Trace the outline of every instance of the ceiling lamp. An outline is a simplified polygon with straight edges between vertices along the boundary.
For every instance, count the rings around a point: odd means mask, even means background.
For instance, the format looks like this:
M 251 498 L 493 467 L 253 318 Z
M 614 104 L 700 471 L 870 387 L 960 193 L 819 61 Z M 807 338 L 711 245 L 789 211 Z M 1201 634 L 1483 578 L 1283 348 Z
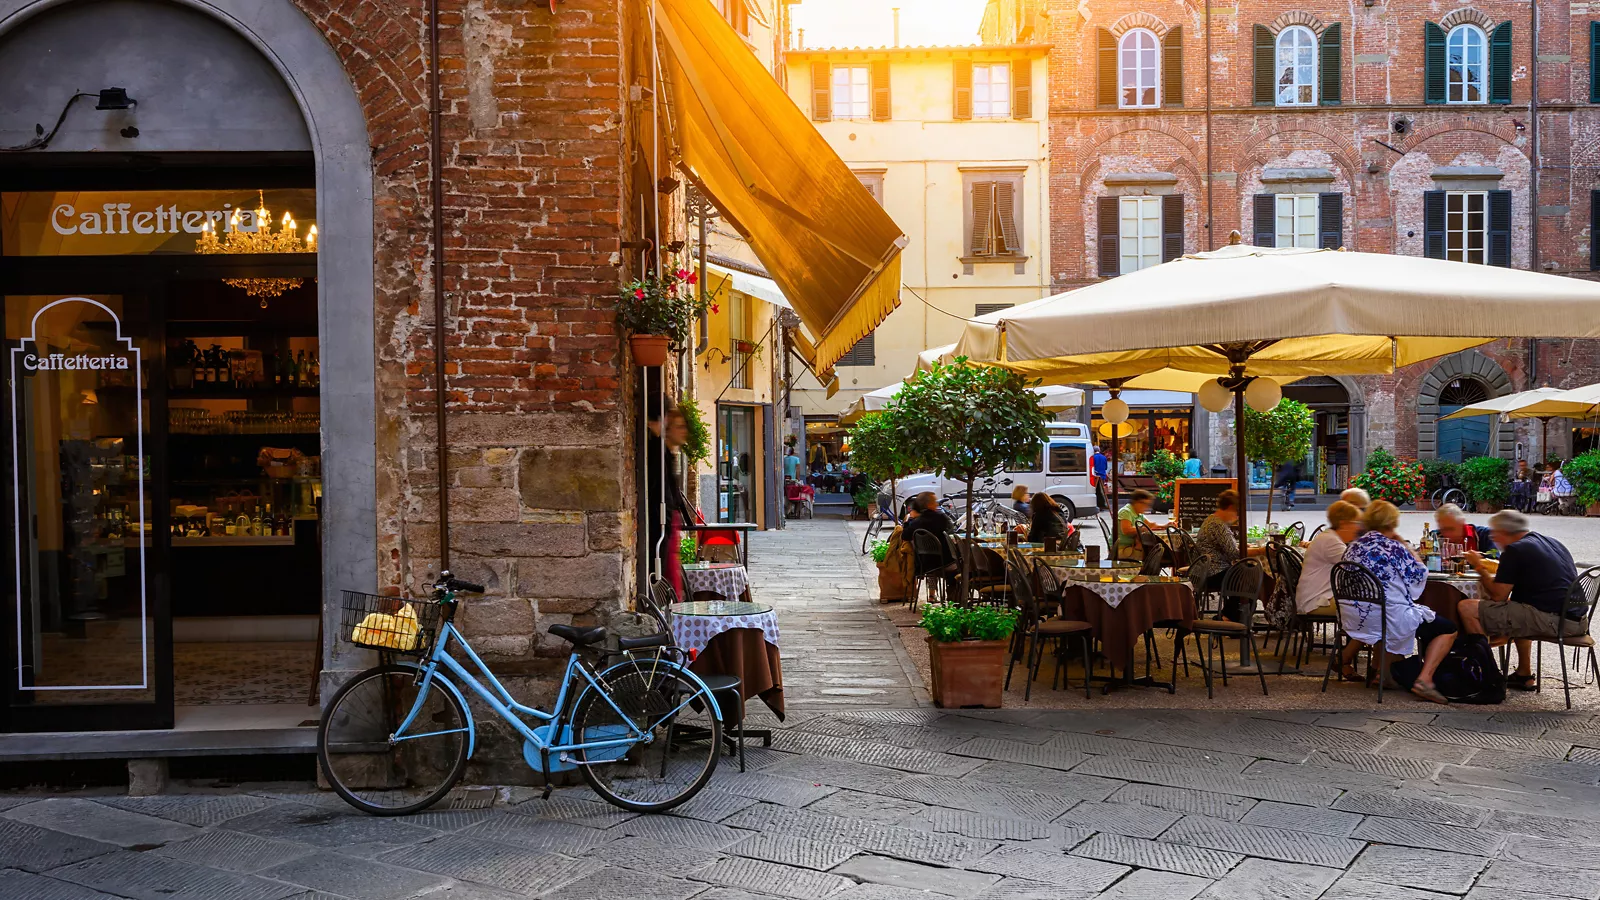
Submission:
M 1203 384 L 1198 392 L 1198 399 L 1203 408 L 1213 413 L 1219 413 L 1227 409 L 1233 400 L 1233 392 L 1223 385 L 1220 379 L 1214 379 Z
M 271 229 L 271 213 L 264 205 L 264 195 L 258 191 L 259 207 L 245 215 L 251 217 L 252 230 L 241 230 L 245 223 L 238 209 L 231 214 L 228 231 L 219 238 L 209 219 L 205 224 L 195 250 L 202 254 L 256 254 L 316 252 L 317 228 L 313 223 L 303 241 L 298 234 L 298 225 L 290 213 L 285 213 L 276 232 Z M 303 285 L 303 278 L 224 278 L 224 283 L 245 291 L 249 296 L 259 298 L 261 308 L 267 308 L 268 300 Z
M 1126 402 L 1119 398 L 1113 397 L 1105 402 L 1102 406 L 1102 417 L 1105 421 L 1114 425 L 1119 425 L 1127 421 L 1129 414 L 1129 408 Z
M 1244 394 L 1246 402 L 1251 408 L 1264 413 L 1269 412 L 1275 408 L 1282 399 L 1283 395 L 1281 386 L 1273 379 L 1257 377 L 1245 389 Z

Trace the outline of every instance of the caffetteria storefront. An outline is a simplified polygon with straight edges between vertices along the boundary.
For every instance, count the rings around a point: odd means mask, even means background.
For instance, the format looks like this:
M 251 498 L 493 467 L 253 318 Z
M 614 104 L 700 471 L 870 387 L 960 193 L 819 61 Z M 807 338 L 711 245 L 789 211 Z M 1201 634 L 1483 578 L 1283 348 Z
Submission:
M 0 153 L 0 315 L 4 328 L 0 376 L 0 535 L 6 607 L 0 618 L 0 732 L 167 729 L 220 709 L 242 727 L 295 727 L 316 716 L 316 680 L 322 667 L 322 616 L 337 588 L 370 584 L 372 520 L 371 206 L 331 210 L 327 193 L 346 194 L 362 173 L 331 167 L 307 125 L 305 92 L 290 90 L 279 68 L 299 52 L 316 63 L 315 30 L 287 35 L 268 17 L 254 35 L 199 8 L 160 3 L 40 4 L 8 19 L 0 4 L 0 82 L 28 86 L 0 104 L 0 146 L 27 146 L 64 109 L 63 127 L 43 145 Z M 75 99 L 83 85 L 100 85 L 112 70 L 127 80 Z M 259 48 L 269 38 L 290 47 L 269 61 Z M 225 90 L 207 90 L 196 72 L 220 81 Z

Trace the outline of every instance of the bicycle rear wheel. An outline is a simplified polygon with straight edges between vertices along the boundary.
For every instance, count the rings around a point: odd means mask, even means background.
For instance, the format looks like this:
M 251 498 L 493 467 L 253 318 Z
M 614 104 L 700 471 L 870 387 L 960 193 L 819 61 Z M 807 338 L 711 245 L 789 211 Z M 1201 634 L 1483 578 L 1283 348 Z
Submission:
M 324 773 L 334 790 L 353 807 L 375 815 L 393 816 L 422 811 L 442 799 L 462 775 L 469 750 L 468 715 L 452 692 L 436 684 L 430 686 L 417 713 L 397 740 L 396 733 L 418 702 L 420 666 L 394 663 L 362 671 L 339 689 L 330 702 L 318 727 L 318 756 Z
M 666 811 L 690 799 L 707 783 L 715 769 L 721 749 L 722 733 L 716 705 L 710 694 L 675 665 L 654 661 L 620 663 L 600 675 L 610 693 L 589 688 L 575 707 L 572 729 L 574 743 L 626 739 L 630 723 L 646 736 L 633 744 L 575 750 L 587 783 L 604 799 L 623 809 L 639 812 Z

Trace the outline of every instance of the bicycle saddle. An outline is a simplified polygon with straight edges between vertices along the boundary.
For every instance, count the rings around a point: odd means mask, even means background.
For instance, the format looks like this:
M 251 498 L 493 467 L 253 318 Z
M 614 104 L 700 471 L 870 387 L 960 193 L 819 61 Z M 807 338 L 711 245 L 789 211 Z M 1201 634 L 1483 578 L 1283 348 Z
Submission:
M 565 640 L 579 647 L 591 645 L 605 641 L 607 632 L 603 626 L 584 628 L 562 624 L 555 624 L 548 627 L 548 633 Z

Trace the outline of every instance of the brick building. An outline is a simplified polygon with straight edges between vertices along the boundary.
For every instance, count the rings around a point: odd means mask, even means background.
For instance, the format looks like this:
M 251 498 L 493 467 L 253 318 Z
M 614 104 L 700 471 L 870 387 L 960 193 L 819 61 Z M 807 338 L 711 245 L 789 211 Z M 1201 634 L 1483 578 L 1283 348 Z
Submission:
M 252 735 L 281 751 L 307 747 L 307 691 L 320 678 L 324 694 L 375 657 L 346 643 L 341 591 L 422 594 L 442 563 L 488 590 L 462 607 L 458 622 L 523 702 L 548 703 L 566 646 L 545 633 L 552 623 L 608 624 L 626 607 L 643 572 L 641 380 L 615 322 L 618 290 L 685 240 L 683 182 L 700 180 L 717 205 L 759 229 L 766 211 L 694 141 L 740 89 L 756 109 L 718 133 L 735 142 L 787 99 L 752 50 L 765 52 L 787 18 L 782 3 L 568 0 L 552 5 L 476 0 L 444 2 L 437 23 L 441 101 L 438 129 L 430 123 L 429 5 L 307 0 L 0 0 L 0 80 L 16 88 L 0 100 L 0 282 L 8 362 L 0 392 L 13 436 L 1 453 L 6 560 L 0 732 L 184 728 L 191 739 L 208 703 L 250 704 Z M 859 229 L 828 244 L 804 227 L 756 233 L 755 254 L 783 256 L 772 270 L 813 335 L 820 368 L 893 309 L 892 293 L 865 314 L 851 303 L 898 270 L 892 225 L 847 170 L 794 112 L 805 132 L 783 144 L 791 170 L 766 162 L 761 187 L 824 221 L 846 215 Z M 44 350 L 122 363 L 123 374 L 14 369 L 12 359 Z M 488 781 L 525 775 L 514 734 L 481 717 L 484 766 L 511 765 Z M 692 378 L 668 365 L 650 389 L 692 389 Z M 443 410 L 435 390 L 437 334 L 446 349 Z M 822 289 L 796 283 L 796 268 L 824 272 Z M 769 157 L 771 149 L 747 142 L 738 152 Z M 686 60 L 711 83 L 683 78 Z
M 1355 5 L 1271 2 L 1212 7 L 1171 0 L 1140 2 L 994 0 L 984 19 L 985 42 L 1046 39 L 1052 46 L 1049 86 L 1053 281 L 1057 291 L 1226 243 L 1235 230 L 1248 242 L 1437 256 L 1590 278 L 1596 259 L 1591 242 L 1600 131 L 1600 85 L 1591 85 L 1598 26 L 1580 5 L 1479 0 L 1449 9 L 1388 2 Z M 1490 444 L 1542 457 L 1537 424 L 1508 427 L 1496 442 L 1485 424 L 1438 427 L 1439 408 L 1534 386 L 1571 387 L 1600 380 L 1600 355 L 1593 346 L 1562 341 L 1502 342 L 1387 377 L 1316 379 L 1286 392 L 1315 403 L 1329 460 L 1359 467 L 1367 449 L 1378 446 L 1421 457 L 1471 455 Z M 1195 443 L 1222 467 L 1232 458 L 1230 431 L 1194 407 Z M 1549 451 L 1570 454 L 1573 429 L 1553 422 Z

